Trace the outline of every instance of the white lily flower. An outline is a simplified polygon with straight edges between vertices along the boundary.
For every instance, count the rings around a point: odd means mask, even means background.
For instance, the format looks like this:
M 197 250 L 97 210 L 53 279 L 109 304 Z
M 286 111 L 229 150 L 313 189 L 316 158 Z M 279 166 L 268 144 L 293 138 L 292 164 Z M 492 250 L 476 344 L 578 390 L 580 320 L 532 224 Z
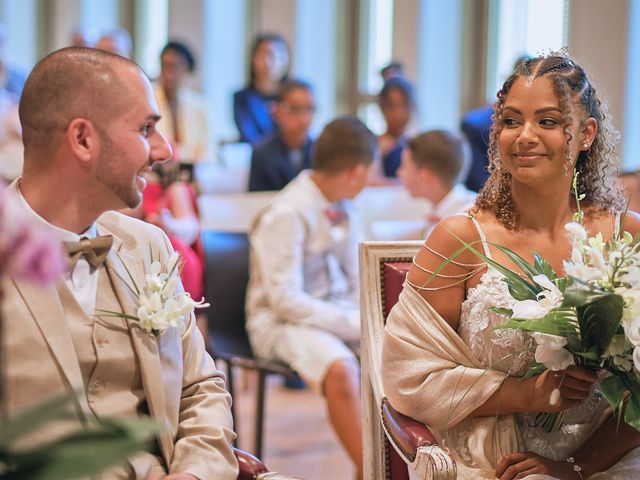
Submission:
M 550 309 L 547 308 L 539 302 L 534 300 L 526 299 L 528 300 L 517 301 L 512 307 L 513 314 L 512 315 L 513 318 L 526 319 L 538 319 L 543 317 L 547 314 Z
M 640 346 L 640 316 L 636 316 L 629 322 L 624 322 L 623 326 L 626 336 L 634 347 Z
M 198 302 L 194 301 L 187 292 L 182 291 L 179 287 L 180 283 L 179 270 L 180 255 L 173 251 L 164 267 L 159 261 L 153 261 L 145 278 L 145 283 L 141 287 L 137 297 L 139 305 L 136 311 L 136 319 L 144 330 L 155 335 L 159 335 L 170 327 L 179 327 L 186 321 L 196 308 L 202 308 L 210 306 L 202 299 Z M 115 312 L 105 312 L 114 316 L 122 317 L 125 315 Z M 133 290 L 138 291 L 138 286 L 135 286 Z
M 570 352 L 564 348 L 567 342 L 566 338 L 561 336 L 546 334 L 534 331 L 531 335 L 537 343 L 535 354 L 535 360 L 540 363 L 544 364 L 549 369 L 555 371 L 564 370 L 569 366 L 575 364 L 575 360 Z
M 513 313 L 512 318 L 535 319 L 542 318 L 554 308 L 558 307 L 562 302 L 562 293 L 550 279 L 545 275 L 540 274 L 533 277 L 533 281 L 545 289 L 537 295 L 537 301 L 528 299 L 516 302 L 512 307 Z

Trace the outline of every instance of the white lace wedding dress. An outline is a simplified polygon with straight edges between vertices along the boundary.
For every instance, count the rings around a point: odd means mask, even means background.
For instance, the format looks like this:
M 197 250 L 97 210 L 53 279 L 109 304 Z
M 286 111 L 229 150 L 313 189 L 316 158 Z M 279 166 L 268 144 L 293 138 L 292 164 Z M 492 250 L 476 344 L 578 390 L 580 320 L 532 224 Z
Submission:
M 489 309 L 493 306 L 508 308 L 514 303 L 501 274 L 490 266 L 475 287 L 469 290 L 461 308 L 461 314 L 458 332 L 461 337 L 477 357 L 487 367 L 516 376 L 523 376 L 533 358 L 533 340 L 526 332 L 510 329 L 496 330 L 492 328 L 504 321 L 504 317 L 497 315 Z M 524 449 L 555 460 L 563 461 L 579 448 L 599 426 L 605 416 L 609 405 L 597 388 L 590 397 L 578 407 L 568 411 L 559 430 L 547 433 L 542 428 L 535 426 L 535 413 L 521 413 L 516 415 L 518 427 Z M 609 470 L 589 477 L 593 479 L 628 480 L 640 478 L 640 447 L 628 454 Z M 527 480 L 553 478 L 545 475 L 530 475 Z M 482 240 L 486 240 L 483 232 L 476 220 L 472 219 L 476 225 Z M 485 255 L 492 258 L 485 243 Z

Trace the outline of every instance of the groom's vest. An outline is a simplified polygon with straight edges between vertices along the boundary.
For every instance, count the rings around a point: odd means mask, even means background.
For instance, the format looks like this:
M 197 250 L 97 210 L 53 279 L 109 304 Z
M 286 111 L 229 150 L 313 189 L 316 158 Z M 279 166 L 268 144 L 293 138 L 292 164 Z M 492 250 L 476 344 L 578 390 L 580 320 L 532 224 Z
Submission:
M 99 418 L 105 417 L 134 418 L 140 413 L 147 413 L 140 371 L 126 321 L 122 318 L 96 314 L 93 318 L 86 314 L 75 299 L 65 283 L 59 282 L 58 291 L 68 324 L 81 370 L 88 402 L 91 411 Z M 96 301 L 96 313 L 101 310 L 122 313 L 122 308 L 115 294 L 107 269 L 103 266 L 99 269 L 98 290 Z

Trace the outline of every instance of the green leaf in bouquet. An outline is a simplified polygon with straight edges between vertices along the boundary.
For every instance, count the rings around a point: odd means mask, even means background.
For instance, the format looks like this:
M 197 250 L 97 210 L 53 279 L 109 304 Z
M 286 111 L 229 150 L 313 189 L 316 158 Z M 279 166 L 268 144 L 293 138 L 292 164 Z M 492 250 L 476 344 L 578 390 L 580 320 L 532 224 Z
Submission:
M 544 364 L 536 362 L 532 362 L 529 367 L 523 378 L 530 378 L 539 374 L 540 374 L 548 368 L 544 365 Z
M 566 344 L 567 349 L 571 352 L 580 352 L 583 348 L 582 342 L 578 330 L 573 330 L 566 333 L 567 342 L 567 346 Z
M 117 421 L 113 420 L 98 422 L 81 431 L 66 436 L 49 444 L 24 452 L 13 452 L 4 459 L 10 470 L 0 476 L 3 480 L 15 480 L 27 478 L 34 480 L 53 480 L 79 478 L 100 473 L 107 468 L 124 462 L 127 457 L 147 447 L 158 428 L 156 424 L 150 420 L 137 419 L 128 421 Z
M 596 347 L 592 347 L 592 348 L 586 351 L 571 351 L 573 355 L 574 355 L 587 361 L 588 362 L 595 362 L 597 364 L 601 357 Z M 584 362 L 580 365 L 586 365 Z
M 603 352 L 607 349 L 614 335 L 618 332 L 623 312 L 624 305 L 624 301 L 621 295 L 611 293 L 598 298 L 585 305 L 576 308 L 582 341 L 585 348 L 589 350 L 596 346 L 598 356 L 601 356 Z
M 523 285 L 519 282 L 514 282 L 508 278 L 503 279 L 507 284 L 510 295 L 515 299 L 519 301 L 526 300 L 532 300 L 536 298 L 534 296 L 532 299 L 531 289 Z
M 21 437 L 31 433 L 52 421 L 72 417 L 76 418 L 74 406 L 75 393 L 71 392 L 44 401 L 28 408 L 15 415 L 10 421 L 3 421 L 0 431 L 0 450 L 6 450 L 11 443 Z
M 615 375 L 613 375 L 601 381 L 599 385 L 600 390 L 607 400 L 614 412 L 618 412 L 620 408 L 622 408 L 624 400 L 624 394 L 626 390 L 625 384 L 621 378 Z
M 512 318 L 498 325 L 493 329 L 501 329 L 514 328 L 533 332 L 537 332 L 555 335 L 566 336 L 570 333 L 575 331 L 576 327 L 574 323 L 575 319 L 573 310 L 567 309 L 558 309 L 550 312 L 540 319 L 524 319 Z
M 640 398 L 632 394 L 626 404 L 624 418 L 625 422 L 636 429 L 636 430 L 640 431 Z
M 490 310 L 497 314 L 502 315 L 509 317 L 513 314 L 513 310 L 512 309 L 504 308 L 493 306 L 494 307 L 490 307 Z
M 529 264 L 526 260 L 510 249 L 501 245 L 488 242 L 493 246 L 504 253 L 508 257 L 531 279 L 535 276 L 540 274 L 543 272 L 536 270 L 534 265 Z M 553 273 L 554 277 L 555 277 L 555 272 Z
M 553 268 L 538 252 L 534 252 L 534 269 L 539 272 L 547 276 L 551 280 L 557 279 L 557 275 Z
M 567 278 L 564 290 L 562 306 L 565 307 L 578 307 L 583 306 L 611 293 L 605 292 L 585 282 L 583 282 L 573 278 Z

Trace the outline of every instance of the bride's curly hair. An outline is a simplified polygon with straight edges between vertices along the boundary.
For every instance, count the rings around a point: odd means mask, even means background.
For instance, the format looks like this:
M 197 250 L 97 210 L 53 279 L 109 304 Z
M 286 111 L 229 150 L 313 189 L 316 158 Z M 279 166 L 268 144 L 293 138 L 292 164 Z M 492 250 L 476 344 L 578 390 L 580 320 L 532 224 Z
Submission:
M 534 79 L 547 76 L 551 79 L 564 117 L 567 140 L 567 182 L 571 181 L 571 153 L 570 144 L 572 137 L 568 128 L 574 120 L 575 105 L 581 106 L 588 117 L 593 117 L 597 123 L 597 132 L 593 142 L 588 150 L 579 152 L 575 168 L 579 174 L 577 185 L 579 194 L 585 194 L 585 202 L 591 206 L 602 210 L 623 211 L 625 207 L 624 195 L 617 179 L 619 167 L 619 158 L 615 149 L 619 136 L 618 132 L 613 128 L 606 104 L 599 98 L 584 69 L 570 58 L 560 55 L 550 55 L 531 59 L 520 63 L 498 92 L 493 112 L 489 148 L 489 178 L 479 193 L 473 210 L 493 210 L 497 218 L 506 228 L 513 230 L 518 228 L 518 215 L 511 194 L 511 174 L 502 166 L 499 155 L 498 138 L 503 127 L 500 120 L 506 98 L 514 82 L 519 78 Z

